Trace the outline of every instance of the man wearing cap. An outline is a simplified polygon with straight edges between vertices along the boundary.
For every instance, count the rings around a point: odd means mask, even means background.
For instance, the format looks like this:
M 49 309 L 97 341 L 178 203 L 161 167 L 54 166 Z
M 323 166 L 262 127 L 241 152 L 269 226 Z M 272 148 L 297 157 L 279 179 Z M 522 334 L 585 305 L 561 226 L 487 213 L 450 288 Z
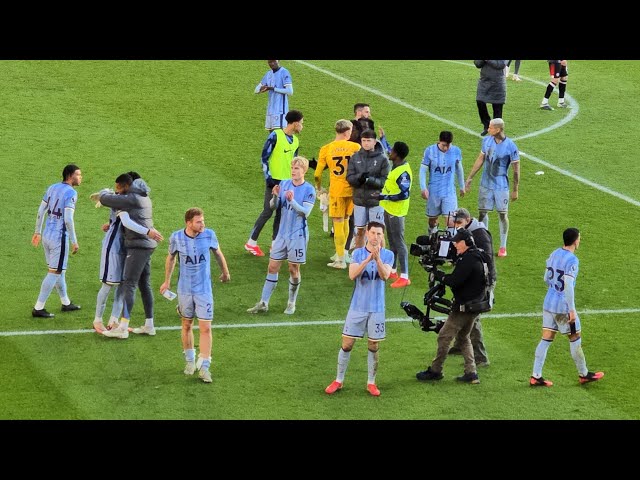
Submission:
M 471 217 L 470 213 L 467 209 L 459 208 L 450 219 L 450 223 L 448 226 L 457 229 L 466 229 L 471 232 L 478 249 L 482 249 L 486 254 L 485 258 L 489 269 L 489 277 L 492 280 L 490 286 L 491 303 L 493 303 L 493 293 L 497 276 L 494 258 L 494 253 L 491 233 L 485 228 L 484 224 Z M 484 367 L 490 364 L 484 343 L 482 327 L 480 320 L 480 315 L 474 323 L 470 334 L 470 338 L 477 367 Z M 453 347 L 449 350 L 449 354 L 460 355 L 461 351 L 459 341 L 455 340 Z
M 480 383 L 477 373 L 473 350 L 470 339 L 470 333 L 479 314 L 475 312 L 468 312 L 467 305 L 482 302 L 485 298 L 486 283 L 483 259 L 475 246 L 472 233 L 465 229 L 460 229 L 452 239 L 456 249 L 458 257 L 454 270 L 451 274 L 445 274 L 441 271 L 435 271 L 436 280 L 440 281 L 451 288 L 454 296 L 451 312 L 438 335 L 438 346 L 436 355 L 431 366 L 415 375 L 418 380 L 441 380 L 444 376 L 442 372 L 443 365 L 447 357 L 451 341 L 455 338 L 459 341 L 464 361 L 464 375 L 457 377 L 458 381 L 474 384 Z

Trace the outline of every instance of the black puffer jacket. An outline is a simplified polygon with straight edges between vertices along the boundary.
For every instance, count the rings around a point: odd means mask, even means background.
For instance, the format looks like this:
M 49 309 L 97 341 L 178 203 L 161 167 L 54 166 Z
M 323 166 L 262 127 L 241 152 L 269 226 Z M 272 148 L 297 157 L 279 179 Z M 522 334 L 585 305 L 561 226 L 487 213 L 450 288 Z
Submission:
M 380 193 L 389 174 L 390 170 L 390 163 L 381 143 L 377 141 L 373 150 L 369 151 L 362 149 L 355 153 L 349 161 L 347 172 L 347 181 L 353 188 L 353 196 L 354 204 L 358 206 L 373 207 L 379 205 L 379 199 L 371 196 L 372 193 L 376 192 Z
M 506 60 L 474 60 L 475 66 L 480 69 L 480 77 L 478 81 L 476 100 L 492 104 L 506 104 L 506 79 L 504 69 L 508 61 Z

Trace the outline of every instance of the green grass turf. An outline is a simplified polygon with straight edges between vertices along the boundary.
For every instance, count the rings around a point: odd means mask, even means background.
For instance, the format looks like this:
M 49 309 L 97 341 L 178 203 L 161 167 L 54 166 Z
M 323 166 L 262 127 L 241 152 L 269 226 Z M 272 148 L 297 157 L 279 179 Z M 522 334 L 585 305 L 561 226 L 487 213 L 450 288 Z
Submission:
M 214 266 L 215 324 L 229 324 L 344 319 L 353 287 L 346 273 L 326 268 L 334 243 L 322 230 L 319 208 L 312 211 L 310 248 L 295 316 L 286 316 L 286 268 L 266 314 L 256 317 L 243 313 L 259 299 L 268 259 L 249 256 L 242 247 L 262 206 L 263 184 L 259 155 L 267 133 L 263 129 L 266 97 L 251 93 L 267 67 L 263 61 L 3 61 L 3 154 L 0 159 L 5 181 L 0 192 L 3 284 L 0 305 L 1 332 L 90 328 L 97 291 L 102 224 L 109 218 L 107 209 L 94 209 L 88 194 L 107 186 L 123 171 L 138 170 L 151 186 L 156 227 L 166 236 L 182 227 L 184 210 L 194 205 L 204 208 L 207 225 L 216 231 L 229 264 L 232 282 L 221 286 Z M 414 377 L 434 356 L 436 336 L 420 332 L 409 323 L 389 323 L 387 340 L 381 346 L 378 382 L 383 395 L 375 400 L 366 393 L 366 348 L 363 342 L 356 344 L 343 391 L 330 398 L 322 390 L 334 378 L 341 325 L 214 330 L 213 385 L 184 376 L 179 330 L 161 331 L 153 338 L 106 339 L 90 333 L 34 336 L 1 336 L 0 418 L 7 419 L 308 419 L 352 418 L 357 419 L 638 419 L 636 326 L 639 313 L 621 314 L 582 314 L 584 349 L 589 367 L 607 372 L 602 382 L 579 387 L 566 339 L 557 338 L 548 355 L 544 375 L 556 382 L 552 389 L 532 389 L 527 386 L 541 324 L 541 317 L 487 318 L 483 323 L 492 366 L 480 371 L 480 386 L 458 385 L 453 378 L 463 370 L 460 357 L 451 357 L 445 365 L 445 379 L 432 385 L 417 382 Z M 578 309 L 637 309 L 638 263 L 633 223 L 638 207 L 523 158 L 520 199 L 510 206 L 509 257 L 499 259 L 496 314 L 540 312 L 545 289 L 542 277 L 546 256 L 561 243 L 562 230 L 571 225 L 582 229 L 581 268 L 576 294 Z M 639 201 L 637 153 L 640 63 L 636 62 L 571 61 L 568 92 L 579 103 L 579 115 L 561 128 L 516 142 L 522 151 Z M 340 118 L 352 118 L 352 104 L 369 101 L 376 124 L 385 128 L 389 139 L 407 142 L 415 178 L 405 238 L 410 242 L 425 231 L 424 202 L 419 196 L 418 173 L 423 150 L 445 129 L 452 129 L 468 172 L 480 149 L 480 138 L 291 60 L 283 61 L 295 80 L 291 106 L 305 113 L 305 127 L 300 136 L 301 153 L 310 158 L 333 137 L 333 123 Z M 310 63 L 478 133 L 481 129 L 475 104 L 477 68 L 443 61 L 324 61 Z M 37 207 L 46 187 L 58 180 L 65 164 L 75 162 L 84 170 L 75 219 L 81 251 L 70 259 L 67 277 L 70 296 L 83 310 L 60 315 L 57 295 L 53 292 L 46 307 L 58 315 L 51 321 L 35 320 L 30 316 L 45 270 L 42 250 L 30 246 Z M 517 137 L 551 126 L 570 113 L 564 110 L 539 111 L 544 85 L 510 82 L 504 114 L 508 135 Z M 399 301 L 421 302 L 427 276 L 412 256 L 409 269 L 413 283 L 406 291 L 387 290 L 387 317 L 404 317 Z M 178 326 L 175 304 L 156 295 L 156 326 Z M 521 76 L 547 82 L 547 62 L 524 60 Z M 166 240 L 153 255 L 152 283 L 156 292 L 163 279 Z M 458 203 L 476 215 L 478 178 L 471 193 Z M 136 303 L 133 325 L 143 322 L 140 301 Z M 267 251 L 270 222 L 261 235 L 260 245 Z M 490 226 L 497 244 L 497 215 L 490 215 Z

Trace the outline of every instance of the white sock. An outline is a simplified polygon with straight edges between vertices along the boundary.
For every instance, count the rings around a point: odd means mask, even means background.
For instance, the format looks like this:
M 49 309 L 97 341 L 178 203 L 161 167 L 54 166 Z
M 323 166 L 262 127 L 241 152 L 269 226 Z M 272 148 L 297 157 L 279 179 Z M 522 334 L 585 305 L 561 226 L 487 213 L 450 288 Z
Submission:
M 149 318 L 145 319 L 145 327 L 148 327 L 153 328 L 154 326 L 154 322 L 153 318 Z
M 368 351 L 368 384 L 375 384 L 375 378 L 377 373 L 378 363 L 378 352 Z
M 96 303 L 95 322 L 102 322 L 103 315 L 106 305 L 108 296 L 111 289 L 111 285 L 103 283 L 97 295 Z
M 293 282 L 294 278 L 290 276 L 289 283 L 289 300 L 288 298 L 289 303 L 291 303 L 295 304 L 296 302 L 297 297 L 301 281 L 301 277 L 297 278 L 298 282 L 296 283 Z M 342 258 L 341 262 L 345 262 Z
M 255 246 L 257 245 L 257 241 L 252 239 L 249 239 L 247 242 L 248 245 L 251 246 Z
M 34 307 L 37 310 L 42 310 L 51 292 L 55 286 L 58 280 L 58 275 L 51 273 L 47 273 L 41 284 L 41 289 L 36 303 Z
M 338 364 L 336 381 L 343 383 L 345 375 L 348 365 L 350 358 L 350 351 L 346 352 L 341 348 L 339 352 L 338 359 Z

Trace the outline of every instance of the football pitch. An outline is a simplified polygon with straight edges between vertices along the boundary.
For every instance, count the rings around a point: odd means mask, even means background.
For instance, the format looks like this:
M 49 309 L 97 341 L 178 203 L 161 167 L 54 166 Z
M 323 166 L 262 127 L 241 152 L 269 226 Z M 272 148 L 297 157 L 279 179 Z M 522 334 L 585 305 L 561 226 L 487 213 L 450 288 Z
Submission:
M 269 258 L 254 257 L 242 249 L 262 205 L 264 182 L 259 158 L 266 136 L 264 125 L 266 96 L 252 93 L 268 67 L 265 61 L 1 61 L 3 97 L 2 204 L 0 237 L 3 279 L 0 298 L 0 419 L 640 419 L 640 387 L 635 383 L 640 357 L 638 347 L 640 263 L 635 229 L 640 205 L 640 122 L 640 61 L 569 61 L 568 101 L 573 108 L 542 112 L 538 107 L 549 77 L 546 60 L 523 60 L 518 83 L 509 80 L 504 116 L 507 134 L 521 151 L 520 199 L 511 203 L 508 257 L 497 259 L 496 307 L 482 320 L 491 366 L 479 369 L 480 385 L 459 384 L 454 378 L 462 373 L 462 357 L 448 357 L 442 381 L 424 384 L 414 374 L 430 364 L 436 350 L 436 335 L 422 332 L 405 315 L 399 304 L 405 300 L 420 306 L 427 287 L 426 273 L 412 256 L 410 262 L 411 287 L 386 291 L 387 339 L 381 344 L 377 383 L 382 393 L 377 399 L 367 393 L 366 341 L 356 342 L 342 391 L 328 397 L 323 390 L 335 377 L 342 324 L 348 309 L 353 286 L 346 273 L 325 266 L 334 252 L 333 239 L 322 230 L 322 216 L 317 203 L 309 218 L 311 237 L 295 315 L 286 315 L 288 276 L 284 266 L 267 313 L 255 316 L 244 312 L 259 300 Z M 304 112 L 304 128 L 299 137 L 301 155 L 316 158 L 321 146 L 333 140 L 335 120 L 353 117 L 353 103 L 369 102 L 376 125 L 384 127 L 390 142 L 400 140 L 408 143 L 414 178 L 405 235 L 408 244 L 426 232 L 425 203 L 420 196 L 418 174 L 424 148 L 437 141 L 440 130 L 451 130 L 462 152 L 465 175 L 479 154 L 481 126 L 475 102 L 478 71 L 470 61 L 280 61 L 293 75 L 294 94 L 289 107 Z M 103 225 L 108 219 L 108 209 L 95 209 L 88 195 L 112 184 L 117 175 L 136 169 L 151 187 L 155 226 L 165 237 L 151 259 L 157 336 L 110 340 L 91 331 L 96 299 Z M 212 385 L 185 375 L 176 305 L 159 295 L 170 233 L 184 227 L 184 212 L 195 205 L 204 209 L 206 226 L 215 230 L 229 266 L 232 282 L 221 285 L 217 265 L 213 267 L 215 310 L 213 336 Z M 562 243 L 562 231 L 571 225 L 581 229 L 580 272 L 576 286 L 576 303 L 583 327 L 583 347 L 589 369 L 607 373 L 602 381 L 580 386 L 566 337 L 557 336 L 548 353 L 543 375 L 554 382 L 553 388 L 530 388 L 528 382 L 541 330 L 545 259 Z M 49 321 L 30 317 L 46 269 L 42 249 L 30 246 L 37 209 L 46 187 L 60 180 L 62 168 L 75 162 L 83 171 L 75 217 L 80 251 L 69 259 L 67 278 L 69 297 L 83 309 L 62 314 L 55 290 L 45 306 L 57 316 Z M 478 176 L 470 193 L 458 202 L 477 216 Z M 139 295 L 132 317 L 132 327 L 144 323 Z M 489 223 L 497 252 L 498 218 L 493 211 Z M 271 221 L 260 235 L 259 245 L 267 252 Z M 549 104 L 556 106 L 557 89 Z M 305 177 L 313 183 L 313 169 Z

